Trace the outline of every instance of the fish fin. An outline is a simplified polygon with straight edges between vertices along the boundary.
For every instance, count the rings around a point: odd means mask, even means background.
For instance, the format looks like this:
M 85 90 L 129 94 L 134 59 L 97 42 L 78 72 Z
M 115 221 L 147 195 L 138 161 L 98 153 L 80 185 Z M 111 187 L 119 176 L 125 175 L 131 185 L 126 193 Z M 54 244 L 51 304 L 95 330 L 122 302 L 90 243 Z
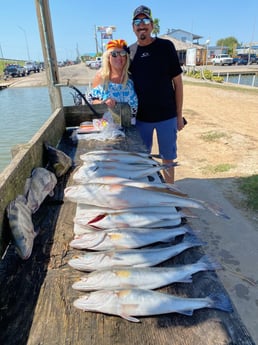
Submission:
M 226 295 L 222 293 L 211 293 L 207 298 L 209 301 L 208 308 L 213 308 L 221 310 L 228 312 L 232 312 L 233 310 L 233 308 L 230 300 L 227 295 Z
M 224 213 L 223 209 L 218 205 L 213 203 L 198 200 L 203 206 L 205 208 L 210 211 L 215 215 L 221 217 L 225 219 L 230 219 L 230 217 Z
M 133 322 L 137 323 L 135 322 L 140 322 L 140 320 L 136 318 L 126 314 L 121 314 L 120 316 L 125 319 L 129 321 Z
M 203 255 L 196 263 L 196 265 L 204 265 L 204 269 L 207 270 L 213 270 L 222 269 L 222 267 L 220 263 L 214 260 L 214 259 L 207 255 Z
M 96 223 L 96 222 L 100 221 L 106 217 L 107 215 L 107 213 L 103 213 L 105 214 L 100 214 L 95 217 L 88 222 L 88 224 Z
M 121 312 L 119 314 L 121 317 L 129 321 L 134 322 L 140 322 L 140 320 L 130 315 L 130 309 L 133 313 L 138 306 L 138 304 L 123 304 L 121 307 Z
M 187 310 L 182 310 L 178 311 L 179 313 L 184 315 L 191 316 L 193 315 L 193 310 L 189 310 L 185 309 Z
M 189 210 L 184 210 L 184 212 L 179 211 L 178 214 L 181 218 L 191 218 L 195 219 L 199 218 L 199 217 L 195 215 Z
M 190 276 L 188 277 L 177 281 L 180 283 L 192 283 L 192 276 Z

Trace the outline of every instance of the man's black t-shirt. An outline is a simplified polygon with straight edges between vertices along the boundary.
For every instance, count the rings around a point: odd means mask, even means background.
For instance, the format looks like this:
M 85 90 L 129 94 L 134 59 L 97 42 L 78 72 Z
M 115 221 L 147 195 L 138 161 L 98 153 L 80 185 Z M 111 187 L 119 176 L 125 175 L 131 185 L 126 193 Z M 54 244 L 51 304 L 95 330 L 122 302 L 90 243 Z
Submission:
M 146 46 L 140 46 L 135 44 L 130 47 L 132 60 L 130 67 L 130 72 L 139 101 L 137 116 L 137 119 L 147 122 L 157 122 L 169 119 L 176 116 L 176 110 L 175 95 L 172 80 L 172 78 L 182 73 L 175 47 L 171 41 L 164 39 L 156 38 L 152 43 Z

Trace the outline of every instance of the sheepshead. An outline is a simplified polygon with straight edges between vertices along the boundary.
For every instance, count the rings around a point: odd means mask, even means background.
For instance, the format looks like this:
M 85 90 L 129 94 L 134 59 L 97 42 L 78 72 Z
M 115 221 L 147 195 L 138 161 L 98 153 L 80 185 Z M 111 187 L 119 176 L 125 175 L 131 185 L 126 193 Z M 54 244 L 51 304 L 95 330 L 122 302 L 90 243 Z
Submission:
M 47 195 L 53 196 L 54 192 L 53 191 L 56 185 L 57 181 L 55 174 L 44 168 L 40 167 L 33 169 L 30 179 L 28 177 L 25 184 L 24 193 L 27 200 L 27 204 L 33 213 L 35 213 L 43 202 Z
M 152 267 L 110 268 L 94 271 L 84 276 L 72 285 L 73 289 L 84 291 L 88 291 L 106 289 L 118 289 L 122 288 L 124 289 L 131 288 L 152 289 L 156 289 L 176 282 L 191 283 L 193 274 L 204 271 L 221 269 L 221 266 L 216 262 L 211 260 L 208 256 L 205 255 L 194 264 L 180 265 L 169 267 Z
M 186 226 L 183 226 L 170 229 L 157 229 L 135 228 L 127 228 L 107 230 L 97 231 L 92 232 L 77 236 L 70 242 L 70 246 L 74 248 L 80 249 L 101 250 L 107 250 L 119 248 L 137 248 L 145 246 L 152 244 L 156 242 L 169 242 L 175 238 L 176 236 L 183 235 L 187 233 L 193 233 L 193 230 Z
M 48 158 L 49 170 L 50 170 L 55 173 L 56 176 L 59 177 L 63 176 L 72 166 L 73 163 L 71 158 L 66 154 L 62 151 L 52 146 L 47 143 L 43 143 L 46 150 Z
M 117 250 L 93 252 L 88 252 L 82 255 L 77 256 L 68 261 L 69 265 L 74 268 L 83 271 L 92 271 L 97 269 L 101 269 L 109 267 L 119 266 L 128 267 L 128 266 L 135 267 L 140 267 L 153 266 L 158 264 L 170 258 L 175 256 L 192 247 L 200 246 L 205 244 L 193 236 L 189 236 L 189 239 L 184 239 L 181 243 L 165 247 L 151 248 L 146 248 L 122 250 Z
M 162 170 L 169 168 L 171 164 L 167 165 L 149 166 L 140 166 L 136 169 L 135 165 L 133 169 L 129 169 L 128 165 L 124 164 L 118 168 L 112 161 L 112 165 L 111 163 L 101 167 L 96 164 L 85 165 L 84 164 L 74 172 L 73 179 L 76 183 L 85 183 L 93 178 L 98 177 L 102 177 L 107 175 L 112 176 L 121 177 L 129 179 L 140 179 L 154 174 Z
M 36 233 L 34 230 L 34 226 L 32 220 L 32 216 L 31 209 L 27 206 L 27 202 L 26 198 L 22 195 L 18 195 L 15 200 L 12 200 L 7 207 L 7 214 L 9 221 L 10 226 L 15 248 L 19 256 L 24 260 L 28 259 L 30 256 L 32 251 L 34 239 L 36 237 Z
M 155 291 L 142 289 L 117 289 L 113 290 L 100 290 L 88 293 L 73 302 L 75 307 L 84 311 L 100 312 L 106 314 L 117 315 L 129 321 L 135 322 L 139 322 L 139 320 L 133 316 L 145 316 L 158 315 L 170 313 L 178 313 L 190 316 L 193 315 L 194 310 L 205 308 L 213 308 L 228 312 L 232 312 L 233 310 L 230 300 L 225 294 L 214 293 L 204 298 L 191 298 L 179 297 L 172 295 Z
M 221 208 L 215 207 L 207 202 L 164 192 L 141 188 L 120 184 L 87 183 L 82 185 L 75 185 L 66 188 L 64 193 L 66 198 L 73 202 L 82 203 L 102 207 L 106 207 L 107 204 L 109 208 L 117 209 L 157 206 L 165 206 L 163 205 L 171 206 L 186 207 L 204 209 L 208 209 L 218 216 L 227 217 Z

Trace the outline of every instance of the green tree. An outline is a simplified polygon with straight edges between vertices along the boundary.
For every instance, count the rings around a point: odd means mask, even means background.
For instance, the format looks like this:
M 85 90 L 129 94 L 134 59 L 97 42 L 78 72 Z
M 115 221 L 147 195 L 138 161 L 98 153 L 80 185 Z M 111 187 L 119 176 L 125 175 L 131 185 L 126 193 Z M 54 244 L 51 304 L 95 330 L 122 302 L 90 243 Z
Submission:
M 219 39 L 216 43 L 217 46 L 224 47 L 228 47 L 228 53 L 231 55 L 235 53 L 235 50 L 238 45 L 239 47 L 239 43 L 238 41 L 235 37 L 231 36 L 223 39 Z
M 160 32 L 159 19 L 155 18 L 153 21 L 153 31 L 152 31 L 155 36 L 156 38 L 157 36 Z

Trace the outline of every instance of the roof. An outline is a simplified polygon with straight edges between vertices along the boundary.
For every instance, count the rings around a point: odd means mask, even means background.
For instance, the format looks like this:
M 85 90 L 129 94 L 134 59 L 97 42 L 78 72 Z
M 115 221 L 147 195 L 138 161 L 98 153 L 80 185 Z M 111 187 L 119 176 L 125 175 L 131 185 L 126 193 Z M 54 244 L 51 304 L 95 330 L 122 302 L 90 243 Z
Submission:
M 184 51 L 190 48 L 194 48 L 203 49 L 205 48 L 203 46 L 191 43 L 184 42 L 176 39 L 170 36 L 171 35 L 160 35 L 159 37 L 164 39 L 168 39 L 169 40 L 174 44 L 177 51 Z
M 202 38 L 204 37 L 196 34 L 193 34 L 193 33 L 180 29 L 170 29 L 169 32 L 169 34 L 172 34 L 176 32 L 184 32 L 184 33 L 192 35 L 193 40 L 197 40 L 201 38 Z

